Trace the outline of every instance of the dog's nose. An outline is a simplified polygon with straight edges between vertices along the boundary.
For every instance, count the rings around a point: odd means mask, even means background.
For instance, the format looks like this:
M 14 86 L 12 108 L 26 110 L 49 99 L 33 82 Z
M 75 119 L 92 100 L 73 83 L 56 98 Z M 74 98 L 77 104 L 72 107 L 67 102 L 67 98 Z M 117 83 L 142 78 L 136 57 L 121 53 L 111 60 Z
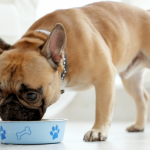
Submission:
M 4 101 L 2 105 L 6 105 L 8 103 L 12 102 L 19 103 L 18 99 L 16 95 L 17 94 L 12 93 L 14 94 L 10 94 Z

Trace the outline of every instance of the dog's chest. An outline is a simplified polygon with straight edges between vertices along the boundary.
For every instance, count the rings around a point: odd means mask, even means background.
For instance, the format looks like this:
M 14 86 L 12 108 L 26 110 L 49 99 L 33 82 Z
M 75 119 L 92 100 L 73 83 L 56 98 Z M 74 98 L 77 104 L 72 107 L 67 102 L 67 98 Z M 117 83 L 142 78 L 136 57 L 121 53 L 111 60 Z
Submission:
M 65 78 L 61 86 L 61 89 L 64 89 L 69 91 L 70 90 L 78 91 L 82 91 L 92 88 L 93 86 L 90 82 L 86 81 L 82 81 L 80 80 L 76 81 L 70 80 L 70 81 L 66 78 Z

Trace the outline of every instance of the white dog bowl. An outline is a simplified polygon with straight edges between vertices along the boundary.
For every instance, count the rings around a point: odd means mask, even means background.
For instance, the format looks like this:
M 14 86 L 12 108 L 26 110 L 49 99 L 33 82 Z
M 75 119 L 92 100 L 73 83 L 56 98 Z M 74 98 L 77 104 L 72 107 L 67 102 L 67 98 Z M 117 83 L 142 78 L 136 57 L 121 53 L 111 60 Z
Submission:
M 62 141 L 63 139 L 64 134 L 65 130 L 65 126 L 67 119 L 52 119 L 48 120 L 44 119 L 46 120 L 36 121 L 0 121 L 0 143 L 15 144 L 43 144 L 54 143 L 58 143 Z

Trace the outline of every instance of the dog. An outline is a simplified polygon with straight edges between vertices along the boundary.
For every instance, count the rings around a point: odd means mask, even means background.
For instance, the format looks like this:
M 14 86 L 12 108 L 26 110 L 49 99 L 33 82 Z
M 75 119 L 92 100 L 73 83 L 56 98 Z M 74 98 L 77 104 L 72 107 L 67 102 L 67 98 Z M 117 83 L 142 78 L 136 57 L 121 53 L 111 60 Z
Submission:
M 115 96 L 115 77 L 118 72 L 120 74 L 123 84 L 128 93 L 132 96 L 135 102 L 137 110 L 137 116 L 134 124 L 126 129 L 130 132 L 136 132 L 143 131 L 145 126 L 147 115 L 147 109 L 149 97 L 143 85 L 143 68 L 150 68 L 150 12 L 139 8 L 122 3 L 114 2 L 98 2 L 79 8 L 60 10 L 55 11 L 37 20 L 15 44 L 11 45 L 0 39 L 0 112 L 2 120 L 7 121 L 14 120 L 21 121 L 40 120 L 43 116 L 47 108 L 58 100 L 61 94 L 61 89 L 68 89 L 79 91 L 85 90 L 94 86 L 96 95 L 96 107 L 95 122 L 92 128 L 84 136 L 84 141 L 104 141 L 107 139 L 109 128 L 111 124 L 111 118 Z

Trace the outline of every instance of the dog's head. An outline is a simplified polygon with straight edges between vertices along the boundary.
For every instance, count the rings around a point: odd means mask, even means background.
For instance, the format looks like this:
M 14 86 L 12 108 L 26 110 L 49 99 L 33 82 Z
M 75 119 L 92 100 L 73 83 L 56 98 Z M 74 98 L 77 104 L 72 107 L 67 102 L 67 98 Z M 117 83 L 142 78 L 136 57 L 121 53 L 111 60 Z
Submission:
M 64 27 L 60 24 L 56 24 L 50 35 L 48 36 L 43 33 L 36 32 L 32 33 L 29 32 L 29 34 L 25 36 L 18 42 L 12 46 L 11 46 L 2 40 L 0 40 L 0 101 L 0 117 L 5 121 L 16 120 L 14 121 L 40 120 L 43 116 L 45 112 L 47 107 L 55 102 L 59 98 L 60 94 L 61 77 L 61 73 L 63 70 L 62 60 L 63 56 L 63 50 L 65 46 L 66 42 L 66 35 Z

